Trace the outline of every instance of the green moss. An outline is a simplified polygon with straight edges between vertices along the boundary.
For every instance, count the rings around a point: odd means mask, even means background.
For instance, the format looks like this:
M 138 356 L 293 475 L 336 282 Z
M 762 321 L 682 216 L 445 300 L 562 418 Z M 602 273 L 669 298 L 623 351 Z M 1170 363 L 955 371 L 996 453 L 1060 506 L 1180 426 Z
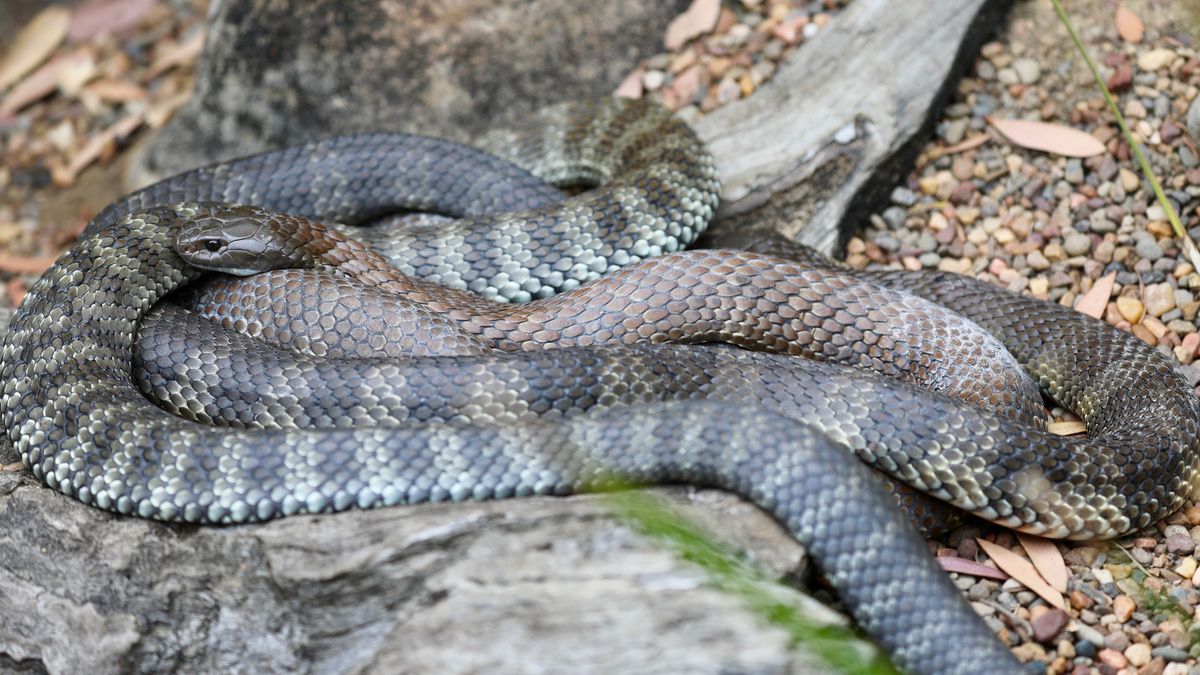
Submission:
M 822 659 L 837 672 L 858 675 L 893 675 L 897 672 L 877 648 L 864 649 L 865 641 L 853 630 L 839 626 L 823 625 L 806 616 L 803 608 L 780 598 L 783 586 L 770 578 L 742 554 L 718 542 L 707 532 L 658 500 L 643 492 L 626 490 L 610 494 L 615 510 L 639 530 L 663 543 L 681 557 L 704 570 L 714 586 L 741 599 L 744 604 L 765 621 L 783 629 L 789 634 L 792 645 L 802 644 L 806 651 Z

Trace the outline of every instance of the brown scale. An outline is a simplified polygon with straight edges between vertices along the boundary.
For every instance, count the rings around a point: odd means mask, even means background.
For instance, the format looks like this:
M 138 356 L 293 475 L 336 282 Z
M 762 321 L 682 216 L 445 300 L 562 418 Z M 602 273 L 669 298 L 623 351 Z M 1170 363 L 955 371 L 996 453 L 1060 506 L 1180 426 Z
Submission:
M 216 280 L 189 297 L 193 308 L 231 328 L 317 354 L 364 356 L 372 345 L 364 324 L 391 321 L 392 336 L 417 335 L 421 354 L 437 354 L 444 344 L 453 350 L 483 346 L 509 351 L 611 344 L 728 342 L 744 347 L 855 365 L 949 394 L 1037 425 L 1044 413 L 1037 387 L 996 340 L 972 323 L 933 303 L 828 269 L 744 251 L 684 251 L 633 263 L 570 291 L 522 305 L 504 304 L 400 274 L 387 260 L 364 245 L 310 220 L 249 207 L 227 207 L 215 216 L 198 219 L 178 234 L 177 250 L 191 265 L 254 276 Z M 370 290 L 361 297 L 349 278 Z M 381 356 L 407 352 L 383 346 Z M 253 273 L 287 267 L 298 269 Z

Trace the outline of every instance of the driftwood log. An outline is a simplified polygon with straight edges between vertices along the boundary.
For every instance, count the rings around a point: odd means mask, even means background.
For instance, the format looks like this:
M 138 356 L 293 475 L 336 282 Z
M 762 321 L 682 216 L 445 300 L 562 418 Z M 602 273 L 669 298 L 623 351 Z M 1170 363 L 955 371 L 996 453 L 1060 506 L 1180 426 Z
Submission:
M 489 504 L 438 505 L 287 519 L 258 526 L 229 528 L 172 526 L 117 517 L 77 504 L 42 486 L 23 470 L 0 473 L 0 671 L 73 673 L 250 671 L 257 672 L 739 672 L 786 673 L 826 671 L 733 597 L 711 587 L 702 573 L 615 517 L 603 497 L 545 498 Z M 830 250 L 892 184 L 932 126 L 932 115 L 1007 4 L 1002 0 L 946 0 L 932 4 L 857 0 L 800 50 L 759 93 L 703 118 L 698 127 L 717 155 L 727 192 L 711 242 L 748 230 L 774 229 Z M 335 2 L 224 0 L 215 19 L 197 101 L 166 130 L 141 161 L 143 178 L 287 141 L 272 131 L 271 106 L 217 104 L 207 98 L 258 78 L 280 88 L 270 99 L 314 106 L 312 87 L 344 88 L 343 110 L 375 106 L 375 94 L 347 79 L 282 77 L 324 62 L 288 63 L 286 52 L 255 70 L 237 60 L 311 19 Z M 659 491 L 781 578 L 801 571 L 801 549 L 762 513 L 736 497 L 708 490 L 669 489 Z M 588 86 L 537 85 L 555 95 L 610 92 L 642 49 L 631 47 L 611 54 L 621 67 L 560 61 L 553 76 Z M 508 89 L 474 90 L 470 78 L 448 78 L 479 104 L 464 117 L 451 119 L 459 137 L 470 137 L 495 115 L 483 101 Z M 322 111 L 300 137 L 353 130 Z M 430 77 L 474 65 L 445 58 L 428 64 Z M 251 24 L 267 43 L 242 44 L 233 38 Z M 503 70 L 507 45 L 486 53 L 489 68 Z M 607 2 L 561 3 L 603 15 Z M 263 129 L 262 146 L 246 145 L 246 129 Z M 376 1 L 345 4 L 400 8 L 408 3 Z M 410 131 L 407 117 L 387 127 Z M 0 451 L 0 462 L 15 461 L 9 448 Z M 398 68 L 395 80 L 418 76 Z M 313 8 L 293 13 L 280 9 L 295 5 Z M 530 3 L 500 3 L 516 11 Z M 435 109 L 437 99 L 415 98 Z

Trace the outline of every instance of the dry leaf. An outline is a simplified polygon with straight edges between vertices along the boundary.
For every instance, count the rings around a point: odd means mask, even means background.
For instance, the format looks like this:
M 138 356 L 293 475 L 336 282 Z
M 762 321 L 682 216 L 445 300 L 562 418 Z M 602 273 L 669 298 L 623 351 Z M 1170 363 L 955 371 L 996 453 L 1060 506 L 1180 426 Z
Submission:
M 960 573 L 982 578 L 988 578 L 1001 581 L 1006 581 L 1010 577 L 998 569 L 962 558 L 953 556 L 935 558 L 939 565 L 944 571 Z
M 177 66 L 194 61 L 202 51 L 205 37 L 203 31 L 196 31 L 191 37 L 184 41 L 164 48 L 143 74 L 142 79 L 145 82 L 153 79 L 162 73 Z
M 56 261 L 56 257 L 38 256 L 13 256 L 0 256 L 0 271 L 15 274 L 41 274 Z
M 1076 420 L 1057 420 L 1046 423 L 1046 430 L 1051 433 L 1064 436 L 1078 434 L 1086 432 L 1086 426 L 1082 421 Z
M 976 540 L 991 559 L 995 562 L 998 567 L 1041 597 L 1054 607 L 1065 610 L 1066 606 L 1062 595 L 1047 583 L 1038 573 L 1032 564 L 1017 554 L 993 543 L 980 538 Z
M 1114 286 L 1116 276 L 1116 272 L 1112 272 L 1096 281 L 1088 292 L 1078 298 L 1073 306 L 1075 310 L 1101 320 Z
M 688 9 L 669 23 L 664 42 L 668 50 L 673 51 L 677 50 L 690 40 L 698 36 L 712 31 L 716 26 L 720 13 L 721 5 L 720 0 L 693 0 Z
M 1125 42 L 1134 43 L 1140 42 L 1143 36 L 1144 30 L 1144 24 L 1140 18 L 1122 4 L 1118 4 L 1115 17 L 1115 23 L 1117 31 L 1120 36 Z
M 6 465 L 0 466 L 0 472 L 17 472 L 22 470 L 25 468 L 23 462 L 16 462 Z
M 1088 157 L 1104 153 L 1106 148 L 1103 143 L 1088 133 L 1070 127 L 1029 120 L 999 119 L 988 116 L 984 118 L 1011 142 L 1019 147 L 1053 153 L 1069 157 Z
M 51 6 L 36 15 L 21 31 L 13 41 L 11 46 L 0 62 L 0 90 L 5 89 L 38 66 L 50 56 L 66 36 L 71 14 L 68 9 L 58 6 Z
M 77 96 L 82 87 L 96 75 L 97 71 L 96 65 L 93 55 L 89 52 L 87 58 L 73 61 L 58 70 L 55 80 L 58 89 L 65 95 L 69 97 Z
M 134 83 L 122 80 L 107 78 L 100 78 L 86 85 L 85 90 L 100 99 L 105 101 L 122 103 L 147 98 L 148 94 L 144 88 Z
M 144 112 L 139 111 L 115 123 L 89 140 L 71 159 L 68 165 L 60 171 L 52 173 L 56 182 L 64 186 L 72 184 L 81 171 L 105 154 L 113 150 L 117 141 L 122 140 L 138 128 L 144 122 Z
M 1069 574 L 1062 555 L 1057 546 L 1053 541 L 1040 537 L 1023 533 L 1017 533 L 1018 540 L 1022 545 L 1033 564 L 1042 577 L 1058 592 L 1066 593 Z
M 76 8 L 70 22 L 68 37 L 72 42 L 83 42 L 102 34 L 121 34 L 129 31 L 138 25 L 144 15 L 156 4 L 156 0 L 88 0 Z
M 91 50 L 84 48 L 66 55 L 57 56 L 24 79 L 11 90 L 0 103 L 0 115 L 14 113 L 54 92 L 57 88 L 57 82 L 60 71 L 91 59 Z

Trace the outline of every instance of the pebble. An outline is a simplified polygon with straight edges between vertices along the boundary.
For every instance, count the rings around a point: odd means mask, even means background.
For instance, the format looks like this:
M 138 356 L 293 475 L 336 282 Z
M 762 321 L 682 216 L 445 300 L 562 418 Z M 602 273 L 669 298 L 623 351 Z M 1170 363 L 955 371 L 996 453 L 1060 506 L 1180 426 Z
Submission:
M 1160 317 L 1176 307 L 1175 291 L 1168 282 L 1147 285 L 1143 293 L 1143 301 L 1146 312 L 1155 317 Z
M 1173 50 L 1162 48 L 1142 53 L 1137 60 L 1138 67 L 1144 71 L 1154 71 L 1167 66 L 1175 59 L 1176 54 Z
M 1150 662 L 1151 658 L 1151 646 L 1146 643 L 1134 643 L 1124 650 L 1124 655 L 1130 665 L 1137 667 L 1143 666 Z
M 1192 101 L 1185 120 L 1185 125 L 1190 135 L 1194 138 L 1200 139 L 1200 96 L 1198 96 Z
M 1118 670 L 1122 669 L 1128 665 L 1127 659 L 1121 652 L 1105 648 L 1098 653 L 1098 658 L 1101 663 Z
M 1136 245 L 1135 249 L 1139 257 L 1152 262 L 1161 259 L 1164 253 L 1160 245 L 1151 236 L 1140 240 Z
M 1049 643 L 1057 636 L 1070 620 L 1069 614 L 1061 609 L 1054 609 L 1040 614 L 1031 621 L 1035 641 L 1043 643 Z
M 1091 238 L 1083 234 L 1073 232 L 1064 239 L 1063 248 L 1068 256 L 1072 257 L 1085 255 L 1091 250 L 1092 244 Z
M 1150 654 L 1155 657 L 1160 657 L 1169 662 L 1182 662 L 1186 661 L 1190 658 L 1190 654 L 1185 650 L 1171 646 L 1155 647 Z
M 1069 183 L 1077 185 L 1083 183 L 1084 177 L 1082 162 L 1078 159 L 1071 159 L 1066 162 L 1064 173 L 1064 179 Z
M 1119 173 L 1120 181 L 1123 188 L 1128 192 L 1132 192 L 1138 189 L 1140 185 L 1140 180 L 1137 174 L 1129 169 L 1125 168 L 1120 168 Z
M 917 197 L 915 193 L 907 188 L 903 187 L 897 187 L 891 192 L 890 199 L 893 203 L 901 206 L 910 207 L 916 203 Z
M 1185 534 L 1168 535 L 1165 542 L 1168 553 L 1186 553 L 1190 554 L 1195 551 L 1196 545 L 1190 536 Z
M 1041 68 L 1039 63 L 1035 60 L 1031 58 L 1019 58 L 1013 62 L 1012 67 L 1016 72 L 1021 82 L 1025 84 L 1032 84 L 1037 82 L 1041 74 Z
M 1118 311 L 1124 319 L 1132 324 L 1136 324 L 1142 319 L 1144 312 L 1144 306 L 1142 302 L 1136 298 L 1127 296 L 1117 297 L 1116 303 Z

